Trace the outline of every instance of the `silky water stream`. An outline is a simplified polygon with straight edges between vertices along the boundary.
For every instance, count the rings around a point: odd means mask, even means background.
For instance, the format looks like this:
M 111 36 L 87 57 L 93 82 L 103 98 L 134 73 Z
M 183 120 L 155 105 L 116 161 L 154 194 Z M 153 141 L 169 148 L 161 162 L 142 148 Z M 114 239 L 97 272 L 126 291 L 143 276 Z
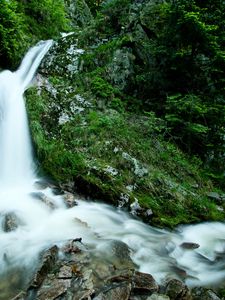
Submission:
M 42 192 L 53 201 L 56 209 L 52 210 L 43 203 L 31 196 L 38 192 L 34 184 L 38 179 L 35 170 L 35 164 L 33 160 L 31 143 L 23 95 L 24 91 L 30 86 L 36 71 L 43 57 L 51 46 L 52 42 L 48 41 L 40 43 L 29 50 L 16 72 L 4 71 L 0 73 L 0 220 L 1 224 L 0 229 L 0 299 L 9 299 L 13 288 L 20 289 L 29 277 L 38 261 L 38 253 L 54 244 L 59 244 L 66 240 L 81 237 L 85 243 L 98 251 L 104 251 L 108 240 L 118 240 L 126 243 L 130 247 L 132 259 L 142 272 L 151 273 L 158 282 L 173 274 L 175 267 L 187 271 L 186 282 L 189 286 L 202 285 L 211 286 L 225 280 L 225 225 L 221 223 L 205 223 L 197 225 L 181 226 L 175 232 L 171 232 L 151 227 L 132 217 L 128 214 L 118 209 L 113 208 L 107 205 L 94 202 L 87 202 L 77 199 L 77 206 L 67 209 L 61 195 L 56 196 L 50 188 L 45 188 Z M 5 228 L 7 224 L 6 220 L 9 215 L 16 219 L 18 227 L 10 232 Z M 183 243 L 198 243 L 199 247 L 191 250 L 179 246 Z M 89 226 L 83 226 L 85 221 Z

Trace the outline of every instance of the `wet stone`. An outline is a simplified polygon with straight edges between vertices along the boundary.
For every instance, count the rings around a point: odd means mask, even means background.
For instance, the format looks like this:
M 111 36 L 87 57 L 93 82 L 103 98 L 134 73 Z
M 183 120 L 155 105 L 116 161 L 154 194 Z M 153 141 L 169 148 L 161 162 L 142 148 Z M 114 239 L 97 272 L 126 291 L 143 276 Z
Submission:
M 77 205 L 75 198 L 73 194 L 68 192 L 65 192 L 64 196 L 63 197 L 65 203 L 68 208 L 69 208 L 73 207 Z
M 158 291 L 159 289 L 159 287 L 152 275 L 145 273 L 137 272 L 137 270 L 134 274 L 133 280 L 133 284 L 132 289 L 134 292 L 134 293 L 141 294 L 151 294 Z
M 72 278 L 72 271 L 71 266 L 67 266 L 65 265 L 61 267 L 59 271 L 58 278 L 63 279 Z
M 126 284 L 110 288 L 105 292 L 101 292 L 100 294 L 93 298 L 93 300 L 120 300 L 118 299 L 124 300 L 128 300 L 130 296 L 131 290 L 131 284 Z
M 40 202 L 42 202 L 51 209 L 55 209 L 56 207 L 57 206 L 53 203 L 52 199 L 48 198 L 44 193 L 40 192 L 33 192 L 29 194 L 33 197 L 32 198 L 42 201 Z
M 36 181 L 34 184 L 35 189 L 39 190 L 43 190 L 47 188 L 48 187 L 48 183 L 43 181 Z
M 205 288 L 199 287 L 197 287 L 192 290 L 192 299 L 195 300 L 221 300 L 213 291 Z
M 43 285 L 40 289 L 37 294 L 37 300 L 44 300 L 49 299 L 47 300 L 52 300 L 56 299 L 64 294 L 66 294 L 65 293 L 71 285 L 71 279 L 65 279 L 67 280 L 59 279 L 55 279 L 51 281 L 50 286 L 49 284 Z
M 193 250 L 191 249 L 196 249 L 200 247 L 200 245 L 196 243 L 186 242 L 183 243 L 179 246 L 182 247 L 184 249 Z
M 190 292 L 187 286 L 182 282 L 176 279 L 173 279 L 169 281 L 166 287 L 166 295 L 172 300 L 192 300 L 192 297 Z
M 56 246 L 54 246 L 52 247 L 46 251 L 45 251 L 38 269 L 35 274 L 33 278 L 33 280 L 30 286 L 30 288 L 35 288 L 40 286 L 47 275 L 51 270 L 53 267 L 57 259 L 58 251 L 58 247 Z
M 22 223 L 20 219 L 18 217 L 14 212 L 9 213 L 5 214 L 3 219 L 2 226 L 4 231 L 6 232 L 10 232 L 17 229 L 19 225 L 23 224 Z

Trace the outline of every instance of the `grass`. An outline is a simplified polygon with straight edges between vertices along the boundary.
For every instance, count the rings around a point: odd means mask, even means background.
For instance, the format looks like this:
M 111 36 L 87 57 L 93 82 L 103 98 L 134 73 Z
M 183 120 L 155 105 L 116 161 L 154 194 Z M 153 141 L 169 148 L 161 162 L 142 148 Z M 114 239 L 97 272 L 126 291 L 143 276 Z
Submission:
M 202 220 L 223 220 L 224 212 L 219 210 L 216 204 L 205 197 L 206 193 L 212 189 L 211 183 L 204 178 L 199 170 L 201 169 L 200 161 L 195 158 L 191 159 L 183 154 L 177 147 L 163 139 L 164 127 L 163 122 L 152 113 L 143 115 L 135 115 L 125 111 L 120 99 L 114 96 L 111 87 L 106 88 L 107 81 L 103 85 L 104 89 L 111 100 L 104 108 L 98 108 L 98 97 L 104 98 L 99 91 L 96 93 L 96 87 L 101 90 L 101 86 L 96 85 L 93 91 L 89 93 L 82 91 L 82 86 L 71 88 L 72 84 L 67 79 L 65 83 L 56 76 L 51 81 L 52 86 L 60 91 L 55 99 L 50 92 L 43 88 L 40 96 L 34 88 L 27 92 L 27 105 L 33 139 L 42 168 L 42 172 L 46 173 L 61 183 L 72 181 L 76 184 L 79 191 L 85 192 L 93 198 L 116 204 L 120 201 L 122 195 L 126 195 L 129 200 L 128 206 L 137 198 L 143 209 L 139 214 L 143 217 L 147 209 L 152 209 L 153 215 L 149 221 L 153 224 L 172 228 L 178 224 L 196 222 Z M 70 109 L 71 103 L 82 106 L 80 102 L 76 102 L 74 97 L 78 92 L 90 105 L 84 108 L 79 114 L 72 113 Z M 60 125 L 58 121 L 61 113 L 66 113 L 69 117 L 68 121 Z M 92 82 L 100 82 L 92 78 Z

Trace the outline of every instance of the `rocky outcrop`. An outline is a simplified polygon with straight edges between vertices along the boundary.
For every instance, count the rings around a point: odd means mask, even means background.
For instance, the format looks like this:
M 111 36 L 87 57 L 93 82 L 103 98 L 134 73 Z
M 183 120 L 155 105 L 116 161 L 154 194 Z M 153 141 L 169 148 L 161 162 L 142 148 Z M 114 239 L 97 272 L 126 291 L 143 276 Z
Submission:
M 125 243 L 114 241 L 109 241 L 112 251 L 110 251 L 104 256 L 98 253 L 94 253 L 83 244 L 81 238 L 71 240 L 60 247 L 54 246 L 44 252 L 39 265 L 26 291 L 20 293 L 11 300 L 54 300 L 58 299 L 65 300 L 85 300 L 89 299 L 98 300 L 201 300 L 221 300 L 213 291 L 202 288 L 196 288 L 192 291 L 183 283 L 176 279 L 172 279 L 164 285 L 159 286 L 151 275 L 137 271 L 129 255 L 129 250 Z
M 82 27 L 86 26 L 91 23 L 92 20 L 93 22 L 93 17 L 90 10 L 88 6 L 84 0 L 66 0 L 65 2 L 66 4 L 68 17 L 72 26 L 78 26 Z

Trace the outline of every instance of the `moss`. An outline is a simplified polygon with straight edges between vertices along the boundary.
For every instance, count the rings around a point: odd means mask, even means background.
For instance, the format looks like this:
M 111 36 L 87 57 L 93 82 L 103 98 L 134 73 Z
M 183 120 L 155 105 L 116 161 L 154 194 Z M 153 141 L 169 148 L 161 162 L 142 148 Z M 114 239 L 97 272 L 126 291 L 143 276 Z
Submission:
M 112 98 L 108 108 L 99 108 L 97 99 L 101 97 L 105 99 L 110 98 L 111 88 L 105 88 L 106 96 L 101 96 L 98 89 L 87 92 L 82 89 L 82 85 L 78 88 L 73 86 L 69 79 L 62 81 L 61 77 L 53 76 L 51 80 L 52 88 L 59 89 L 55 98 L 45 87 L 38 96 L 36 89 L 31 89 L 27 94 L 27 104 L 32 134 L 38 158 L 41 163 L 42 171 L 46 172 L 62 184 L 73 182 L 76 190 L 99 200 L 105 201 L 116 205 L 121 201 L 121 197 L 126 196 L 128 200 L 127 207 L 137 198 L 143 209 L 139 215 L 152 224 L 171 228 L 181 223 L 196 222 L 200 220 L 222 220 L 225 212 L 218 210 L 216 204 L 206 198 L 205 194 L 212 189 L 211 183 L 204 178 L 199 170 L 202 162 L 194 158 L 191 160 L 180 151 L 177 147 L 163 139 L 165 127 L 163 121 L 152 113 L 143 115 L 136 115 L 126 112 L 119 98 Z M 77 99 L 78 91 L 83 103 L 83 110 L 79 113 L 75 114 L 70 111 L 71 103 Z M 62 113 L 66 113 L 69 119 L 63 124 L 59 124 L 59 118 Z M 145 212 L 148 208 L 154 212 L 152 218 L 146 219 Z M 90 82 L 95 79 L 89 78 Z

